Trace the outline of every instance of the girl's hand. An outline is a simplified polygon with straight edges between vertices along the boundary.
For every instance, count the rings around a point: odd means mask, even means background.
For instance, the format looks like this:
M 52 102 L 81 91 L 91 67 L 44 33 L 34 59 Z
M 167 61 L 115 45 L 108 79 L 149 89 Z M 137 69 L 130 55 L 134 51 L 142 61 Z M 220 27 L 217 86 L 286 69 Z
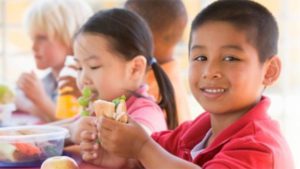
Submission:
M 79 90 L 76 82 L 76 78 L 75 78 L 71 76 L 62 76 L 58 78 L 59 84 L 60 84 L 59 89 L 64 89 L 62 88 L 68 87 L 72 88 L 72 91 L 67 91 L 62 93 L 62 95 L 67 94 L 69 94 L 75 96 L 77 98 L 81 96 L 81 93 L 80 88 Z
M 144 129 L 130 118 L 129 119 L 128 123 L 121 123 L 111 119 L 105 118 L 101 118 L 98 127 L 98 132 L 99 130 L 98 136 L 102 147 L 110 153 L 114 154 L 121 157 L 128 158 L 137 158 L 143 147 L 143 145 L 151 139 L 149 135 L 146 133 Z
M 78 144 L 81 142 L 81 133 L 84 131 L 89 131 L 90 133 L 94 133 L 94 139 L 96 139 L 97 132 L 96 123 L 96 118 L 94 117 L 89 116 L 85 117 L 81 117 L 77 120 L 69 125 L 68 128 L 70 132 L 71 138 L 70 138 L 73 143 Z
M 108 168 L 129 168 L 131 167 L 126 167 L 130 164 L 129 163 L 128 159 L 116 156 L 107 152 L 99 143 L 97 138 L 96 137 L 95 133 L 93 133 L 89 131 L 83 131 L 81 134 L 81 140 L 80 147 L 82 158 L 85 161 L 92 164 L 103 167 Z M 135 160 L 132 164 L 134 164 Z
M 43 87 L 42 83 L 38 78 L 36 74 L 33 71 L 29 73 L 22 73 L 17 82 L 18 87 L 23 91 L 27 98 L 31 100 L 34 104 L 39 105 L 42 100 L 47 97 L 48 97 Z
M 102 161 L 101 157 L 101 153 L 105 151 L 103 150 L 98 152 L 99 146 L 99 145 L 97 142 L 97 138 L 95 133 L 87 130 L 85 130 L 81 132 L 80 136 L 81 140 L 80 144 L 80 148 L 83 160 L 96 165 L 101 165 L 101 161 Z

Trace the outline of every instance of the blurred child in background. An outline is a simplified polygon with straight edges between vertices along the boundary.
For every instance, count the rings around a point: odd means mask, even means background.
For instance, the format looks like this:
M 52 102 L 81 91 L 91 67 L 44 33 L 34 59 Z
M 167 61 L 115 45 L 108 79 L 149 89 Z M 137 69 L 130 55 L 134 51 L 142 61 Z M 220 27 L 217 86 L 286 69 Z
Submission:
M 187 23 L 187 13 L 184 5 L 181 0 L 127 0 L 125 3 L 125 8 L 138 14 L 146 21 L 149 26 L 153 36 L 154 48 L 154 56 L 159 64 L 167 74 L 174 88 L 176 103 L 177 107 L 177 117 L 172 117 L 177 119 L 179 123 L 191 119 L 187 101 L 188 100 L 186 87 L 184 86 L 184 82 L 181 76 L 181 71 L 174 55 L 174 51 L 176 46 L 181 39 L 185 28 Z M 154 74 L 152 70 L 149 70 L 147 77 L 147 82 L 149 85 L 149 93 L 155 96 L 156 100 L 159 102 L 161 98 L 161 94 L 158 88 L 157 82 L 154 77 Z
M 39 0 L 32 5 L 26 14 L 25 21 L 26 27 L 33 42 L 32 48 L 37 68 L 41 70 L 50 69 L 50 71 L 44 78 L 40 79 L 37 76 L 33 71 L 21 74 L 17 82 L 17 87 L 23 92 L 24 98 L 21 93 L 17 98 L 16 104 L 18 109 L 32 114 L 37 116 L 46 122 L 55 120 L 55 105 L 58 89 L 58 76 L 64 65 L 64 62 L 67 55 L 73 55 L 72 42 L 72 37 L 79 28 L 93 13 L 90 7 L 84 2 L 80 0 Z M 69 81 L 75 82 L 75 79 L 69 79 Z

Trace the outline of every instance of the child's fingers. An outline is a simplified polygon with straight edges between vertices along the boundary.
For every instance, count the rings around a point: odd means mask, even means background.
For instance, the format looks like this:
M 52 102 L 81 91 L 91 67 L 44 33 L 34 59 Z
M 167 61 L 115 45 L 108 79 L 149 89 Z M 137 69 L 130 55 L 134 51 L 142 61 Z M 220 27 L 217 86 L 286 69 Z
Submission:
M 82 158 L 86 161 L 88 161 L 96 159 L 98 155 L 97 152 L 97 151 L 99 147 L 99 145 L 97 143 L 93 142 L 87 142 L 85 141 L 80 143 L 80 149 L 82 156 Z
M 75 79 L 71 76 L 60 76 L 60 78 L 59 76 L 57 80 L 59 81 L 63 80 L 61 81 L 72 79 L 70 78 Z
M 91 117 L 90 116 L 86 117 L 82 117 L 79 122 L 80 125 L 80 123 L 86 125 L 90 127 L 94 127 L 92 128 L 96 127 L 96 123 L 97 119 L 95 117 Z
M 80 135 L 81 140 L 90 141 L 95 141 L 97 137 L 96 133 L 89 131 L 85 130 L 81 132 Z
M 98 156 L 99 155 L 95 152 L 82 152 L 82 159 L 85 161 L 90 161 L 95 160 Z
M 93 142 L 89 142 L 86 141 L 82 142 L 80 144 L 80 150 L 83 151 L 97 151 L 99 147 L 98 143 Z
M 59 78 L 59 84 L 60 82 L 59 87 L 61 89 L 65 87 L 71 87 L 69 86 L 73 87 L 77 87 L 76 84 L 76 79 L 70 76 L 64 76 Z
M 98 125 L 98 129 L 99 131 L 104 130 L 113 131 L 113 130 L 117 124 L 121 122 L 119 122 L 109 118 L 103 117 L 104 118 L 100 118 L 100 122 L 98 123 L 101 125 Z

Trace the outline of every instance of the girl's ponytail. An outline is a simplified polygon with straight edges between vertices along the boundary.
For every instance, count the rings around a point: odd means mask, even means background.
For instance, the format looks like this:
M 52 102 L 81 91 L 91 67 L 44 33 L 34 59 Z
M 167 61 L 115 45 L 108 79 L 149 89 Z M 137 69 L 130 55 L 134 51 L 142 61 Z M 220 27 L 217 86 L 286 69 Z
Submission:
M 174 89 L 168 77 L 162 68 L 157 63 L 155 59 L 155 58 L 152 57 L 150 62 L 149 63 L 151 66 L 159 88 L 159 93 L 161 94 L 161 98 L 159 102 L 159 106 L 166 111 L 167 120 L 167 124 L 169 129 L 173 129 L 178 126 L 178 120 L 177 115 L 175 98 Z

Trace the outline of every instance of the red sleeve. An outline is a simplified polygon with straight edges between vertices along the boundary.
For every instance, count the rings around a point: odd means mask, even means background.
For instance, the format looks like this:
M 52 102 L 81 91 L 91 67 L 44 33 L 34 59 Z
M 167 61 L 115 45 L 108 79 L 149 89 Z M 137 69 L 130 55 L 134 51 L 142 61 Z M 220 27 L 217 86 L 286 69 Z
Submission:
M 157 132 L 152 134 L 152 138 L 158 143 L 165 149 L 171 153 L 175 155 L 178 155 L 180 146 L 180 141 L 183 135 L 187 130 L 191 124 L 193 122 L 187 122 L 183 123 L 175 129 L 161 132 Z
M 237 140 L 233 140 L 224 145 L 222 149 L 213 159 L 208 162 L 204 164 L 203 169 L 228 169 L 237 168 L 241 169 L 256 168 L 262 168 L 260 169 L 267 168 L 273 168 L 274 166 L 274 161 L 273 156 L 271 151 L 268 147 L 263 144 L 258 142 L 253 142 L 250 137 Z

